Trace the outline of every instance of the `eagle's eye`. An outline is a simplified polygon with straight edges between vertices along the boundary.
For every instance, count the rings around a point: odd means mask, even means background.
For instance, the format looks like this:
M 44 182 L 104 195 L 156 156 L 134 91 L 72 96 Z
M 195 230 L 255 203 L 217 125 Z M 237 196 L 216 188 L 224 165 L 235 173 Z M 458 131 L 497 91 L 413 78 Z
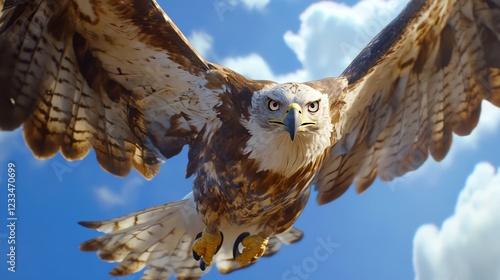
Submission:
M 268 104 L 268 106 L 271 111 L 275 111 L 279 110 L 280 106 L 280 103 L 276 101 L 271 99 Z
M 317 112 L 319 108 L 319 101 L 315 101 L 311 103 L 308 106 L 309 113 L 310 112 Z

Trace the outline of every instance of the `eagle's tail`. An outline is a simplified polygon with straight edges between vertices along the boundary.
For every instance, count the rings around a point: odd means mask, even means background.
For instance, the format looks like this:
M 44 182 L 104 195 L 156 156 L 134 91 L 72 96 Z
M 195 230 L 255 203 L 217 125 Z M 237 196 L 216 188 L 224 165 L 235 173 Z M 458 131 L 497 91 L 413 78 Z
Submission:
M 188 194 L 183 200 L 147 209 L 114 219 L 98 222 L 80 222 L 80 225 L 106 233 L 106 235 L 81 243 L 80 249 L 84 251 L 97 251 L 98 256 L 103 260 L 111 262 L 121 262 L 109 273 L 114 276 L 121 276 L 136 272 L 148 266 L 142 279 L 168 279 L 175 274 L 178 279 L 198 279 L 211 268 L 209 267 L 204 271 L 200 270 L 199 263 L 192 257 L 192 245 L 197 234 L 203 230 L 204 225 L 196 210 L 192 194 Z M 221 249 L 214 259 L 218 269 L 223 273 L 227 273 L 242 267 L 233 259 L 231 237 L 226 239 Z M 302 232 L 294 227 L 279 235 L 270 238 L 266 251 L 267 256 L 274 254 L 279 250 L 281 243 L 290 244 L 299 240 L 302 236 Z M 235 235 L 228 231 L 228 237 Z

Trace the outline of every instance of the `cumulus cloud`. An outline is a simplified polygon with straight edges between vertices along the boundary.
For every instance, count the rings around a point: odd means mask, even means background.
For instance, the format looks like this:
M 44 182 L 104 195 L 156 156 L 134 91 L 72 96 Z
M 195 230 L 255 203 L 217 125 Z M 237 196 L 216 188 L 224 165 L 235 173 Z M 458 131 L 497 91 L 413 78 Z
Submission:
M 309 73 L 311 79 L 317 79 L 327 76 L 338 76 L 342 71 L 382 28 L 398 15 L 407 1 L 401 0 L 363 0 L 352 6 L 343 3 L 331 2 L 319 2 L 308 7 L 300 16 L 301 26 L 297 33 L 290 31 L 286 32 L 284 39 L 287 44 L 295 53 Z
M 500 279 L 500 241 L 499 237 L 500 229 L 500 178 L 500 169 L 495 170 L 493 166 L 487 163 L 479 163 L 469 177 L 464 188 L 458 198 L 454 214 L 444 221 L 440 230 L 437 226 L 428 224 L 420 227 L 417 231 L 414 238 L 413 257 L 414 267 L 417 280 L 447 279 L 474 280 Z
M 125 203 L 129 203 L 136 194 L 139 186 L 142 185 L 143 181 L 140 177 L 132 177 L 125 182 L 123 186 L 118 187 L 100 186 L 94 188 L 94 192 L 99 203 L 103 208 L 109 208 L 117 206 L 125 205 Z

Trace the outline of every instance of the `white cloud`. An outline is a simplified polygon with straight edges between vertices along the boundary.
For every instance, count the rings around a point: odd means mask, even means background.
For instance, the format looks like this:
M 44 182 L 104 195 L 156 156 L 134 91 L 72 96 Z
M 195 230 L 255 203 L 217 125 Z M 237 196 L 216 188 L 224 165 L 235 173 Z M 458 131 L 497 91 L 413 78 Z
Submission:
M 188 38 L 188 39 L 195 49 L 199 52 L 202 57 L 207 58 L 207 57 L 212 49 L 213 43 L 213 37 L 209 34 L 205 32 L 201 31 L 193 31 L 191 35 Z
M 415 234 L 414 241 L 413 256 L 415 273 L 418 280 L 445 279 L 475 280 L 500 279 L 500 240 L 499 236 L 500 230 L 500 169 L 495 172 L 495 168 L 487 163 L 478 163 L 467 181 L 465 187 L 460 194 L 455 209 L 455 213 L 443 222 L 440 230 L 434 225 L 427 224 L 420 227 Z
M 268 79 L 270 77 L 275 77 L 267 62 L 259 55 L 255 53 L 252 53 L 246 56 L 234 57 L 229 57 L 222 60 L 221 64 L 227 67 L 236 71 L 241 74 L 251 78 L 257 79 L 262 78 Z
M 126 180 L 123 186 L 117 187 L 116 186 L 111 188 L 107 186 L 94 187 L 94 191 L 97 199 L 100 205 L 104 208 L 109 208 L 122 205 L 129 204 L 132 200 L 135 195 L 136 197 L 138 187 L 145 181 L 139 177 L 133 177 L 127 180 Z

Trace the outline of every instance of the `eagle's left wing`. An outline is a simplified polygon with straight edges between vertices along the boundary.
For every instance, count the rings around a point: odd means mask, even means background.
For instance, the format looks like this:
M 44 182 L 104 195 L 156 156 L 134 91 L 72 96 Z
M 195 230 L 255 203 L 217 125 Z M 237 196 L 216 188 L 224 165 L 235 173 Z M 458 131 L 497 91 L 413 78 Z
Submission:
M 228 69 L 205 61 L 193 48 L 175 25 L 154 0 L 97 1 L 77 0 L 1 0 L 0 8 L 0 130 L 11 130 L 23 124 L 26 142 L 37 157 L 51 157 L 60 150 L 64 157 L 71 160 L 84 158 L 92 146 L 102 167 L 111 173 L 124 176 L 134 167 L 148 179 L 156 174 L 163 159 L 171 157 L 180 152 L 183 146 L 192 142 L 204 130 L 207 134 L 211 128 L 219 124 L 216 108 L 221 102 L 221 95 L 230 91 L 238 92 L 243 87 L 260 87 L 260 83 L 250 81 Z
M 368 188 L 377 176 L 384 180 L 390 180 L 418 168 L 427 158 L 429 153 L 438 161 L 444 158 L 451 144 L 453 132 L 459 135 L 468 135 L 477 124 L 483 98 L 500 107 L 500 0 L 415 0 L 410 2 L 403 12 L 370 43 L 342 74 L 349 82 L 348 93 L 333 98 L 342 104 L 337 120 L 333 137 L 334 144 L 315 179 L 316 188 L 319 192 L 318 202 L 322 204 L 334 200 L 347 190 L 352 182 L 356 183 L 357 191 L 361 192 Z

